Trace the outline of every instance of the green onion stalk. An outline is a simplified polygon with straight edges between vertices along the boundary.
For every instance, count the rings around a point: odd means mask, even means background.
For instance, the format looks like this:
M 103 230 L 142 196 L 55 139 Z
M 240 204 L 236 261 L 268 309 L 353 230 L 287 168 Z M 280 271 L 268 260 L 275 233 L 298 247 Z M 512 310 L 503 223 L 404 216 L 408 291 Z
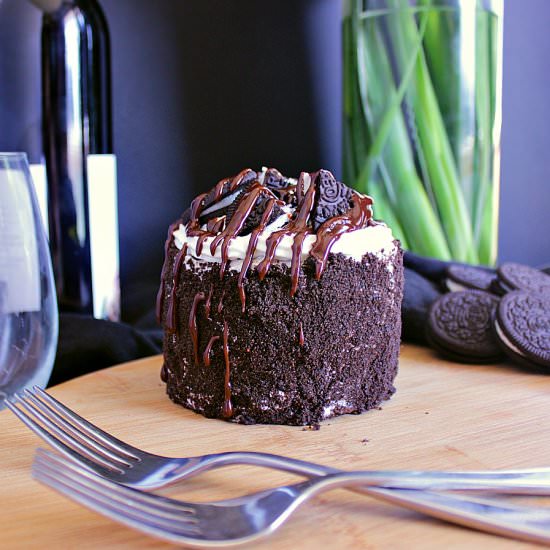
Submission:
M 441 0 L 418 0 L 415 10 L 410 9 L 407 0 L 386 0 L 387 11 L 366 12 L 362 0 L 349 0 L 344 20 L 344 170 L 346 180 L 375 198 L 375 213 L 391 226 L 404 247 L 424 255 L 473 263 L 493 264 L 496 254 L 496 218 L 494 157 L 496 128 L 498 63 L 498 20 L 491 13 L 476 9 L 463 13 L 446 7 Z M 464 28 L 475 31 L 475 49 L 466 50 L 474 64 L 475 87 L 469 86 L 458 70 L 465 59 L 458 59 L 456 39 L 466 40 Z
M 365 33 L 359 10 L 353 10 L 349 19 L 344 23 L 350 26 L 343 33 L 348 36 L 348 64 L 343 68 L 347 78 L 358 78 L 355 86 L 348 88 L 344 103 L 349 124 L 347 142 L 351 142 L 358 132 L 357 125 L 361 126 L 367 148 L 353 147 L 350 156 L 353 160 L 350 164 L 351 173 L 346 175 L 347 179 L 355 182 L 360 191 L 372 194 L 376 201 L 375 211 L 394 213 L 394 221 L 399 220 L 397 231 L 409 246 L 423 254 L 431 255 L 434 251 L 438 256 L 449 260 L 450 254 L 438 219 L 431 206 L 425 190 L 415 170 L 413 154 L 400 108 L 400 102 L 403 91 L 395 88 L 392 80 L 390 63 L 378 39 L 378 30 L 374 27 Z M 377 74 L 377 79 L 369 80 L 368 74 Z M 390 108 L 386 110 L 386 100 L 389 96 Z M 361 114 L 359 120 L 352 119 L 357 113 Z M 375 136 L 370 131 L 375 129 L 379 130 Z M 376 188 L 385 190 L 377 193 Z M 421 211 L 425 215 L 416 215 Z

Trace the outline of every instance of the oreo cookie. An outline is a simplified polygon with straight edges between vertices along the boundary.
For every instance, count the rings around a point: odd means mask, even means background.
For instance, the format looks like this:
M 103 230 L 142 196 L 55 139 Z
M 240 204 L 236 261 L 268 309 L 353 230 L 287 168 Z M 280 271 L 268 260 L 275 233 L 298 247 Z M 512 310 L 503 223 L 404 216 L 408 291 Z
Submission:
M 250 234 L 253 230 L 259 226 L 269 199 L 268 197 L 260 196 L 249 215 L 246 219 L 238 235 L 245 235 Z M 226 220 L 226 224 L 228 224 L 238 208 L 240 204 L 241 195 L 247 192 L 243 191 L 227 209 Z M 268 221 L 266 225 L 272 223 L 279 217 L 285 214 L 281 207 L 275 204 Z
M 289 187 L 291 183 L 288 178 L 285 178 L 277 169 L 273 168 L 268 168 L 265 173 L 263 183 L 263 185 L 269 188 L 270 190 L 275 191 Z
M 240 179 L 237 185 L 236 189 L 231 190 L 231 186 L 233 181 L 239 174 L 233 177 L 223 181 L 220 195 L 216 200 L 216 187 L 213 188 L 204 199 L 203 211 L 200 215 L 200 223 L 205 223 L 210 219 L 226 215 L 231 204 L 233 204 L 239 193 L 248 190 L 258 178 L 257 172 L 248 169 L 240 173 Z
M 247 192 L 255 182 L 260 179 L 260 175 L 254 171 L 249 169 L 240 173 L 240 178 L 235 189 L 231 190 L 230 188 L 234 179 L 238 175 L 223 181 L 221 193 L 218 199 L 215 200 L 216 191 L 215 187 L 205 198 L 203 210 L 200 216 L 200 223 L 206 223 L 209 219 L 223 216 L 227 217 L 227 223 L 234 213 L 243 194 Z M 276 196 L 285 195 L 282 191 L 287 189 L 293 183 L 289 179 L 284 177 L 276 168 L 268 168 L 263 175 L 263 184 L 271 190 Z M 248 218 L 240 234 L 249 234 L 259 223 L 264 210 L 266 201 L 259 201 L 260 208 L 255 208 L 254 212 Z M 270 218 L 269 223 L 282 214 L 280 207 L 276 206 Z
M 462 362 L 479 363 L 496 362 L 503 356 L 493 332 L 493 318 L 499 302 L 498 298 L 486 292 L 478 290 L 467 290 L 445 294 L 433 303 L 428 313 L 427 338 L 433 348 L 450 359 Z
M 492 284 L 496 278 L 494 271 L 477 267 L 462 265 L 450 265 L 447 270 L 447 276 L 446 285 L 449 290 L 455 292 L 470 289 L 490 291 Z
M 508 262 L 503 264 L 497 269 L 498 279 L 498 289 L 504 292 L 509 292 L 515 290 L 523 290 L 538 293 L 543 293 L 550 294 L 550 276 L 539 270 L 526 265 Z
M 496 337 L 502 349 L 513 361 L 529 367 L 550 368 L 550 294 L 521 291 L 511 291 L 502 298 L 497 309 L 494 327 Z
M 352 207 L 352 189 L 340 182 L 338 182 L 330 171 L 321 169 L 317 173 L 314 183 L 316 186 L 316 196 L 311 218 L 312 227 L 315 231 L 327 220 L 346 213 Z
M 180 223 L 183 224 L 187 224 L 190 220 L 191 214 L 191 210 L 189 206 L 181 215 L 179 224 Z
M 509 288 L 502 285 L 498 277 L 492 281 L 492 282 L 490 286 L 489 291 L 498 296 L 504 296 L 506 293 L 511 291 L 512 289 Z

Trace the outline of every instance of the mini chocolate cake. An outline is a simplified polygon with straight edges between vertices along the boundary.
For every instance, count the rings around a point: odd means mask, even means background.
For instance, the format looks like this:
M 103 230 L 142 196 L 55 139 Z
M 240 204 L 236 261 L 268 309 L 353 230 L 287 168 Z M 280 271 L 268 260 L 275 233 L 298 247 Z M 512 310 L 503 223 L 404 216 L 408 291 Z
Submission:
M 402 251 L 387 225 L 372 219 L 371 199 L 338 182 L 328 170 L 301 174 L 298 180 L 284 177 L 275 168 L 256 172 L 248 169 L 220 182 L 209 192 L 196 197 L 177 222 L 169 228 L 156 312 L 164 329 L 164 363 L 161 374 L 171 400 L 208 417 L 228 419 L 243 423 L 266 423 L 296 425 L 315 424 L 324 419 L 346 413 L 358 413 L 377 406 L 394 393 L 393 381 L 397 372 L 401 325 L 400 311 L 403 285 Z

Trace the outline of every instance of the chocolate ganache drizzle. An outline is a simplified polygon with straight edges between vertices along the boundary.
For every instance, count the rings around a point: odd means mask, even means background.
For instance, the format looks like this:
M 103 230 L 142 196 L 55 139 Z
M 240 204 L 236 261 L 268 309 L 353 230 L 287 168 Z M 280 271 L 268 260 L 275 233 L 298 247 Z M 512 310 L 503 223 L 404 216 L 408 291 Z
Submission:
M 265 254 L 255 267 L 260 280 L 264 279 L 275 262 L 277 250 L 284 238 L 291 238 L 290 297 L 294 296 L 298 289 L 305 238 L 309 236 L 316 237 L 308 255 L 315 261 L 315 278 L 321 278 L 334 243 L 345 233 L 376 224 L 372 218 L 372 199 L 356 192 L 334 178 L 331 172 L 323 169 L 312 173 L 302 172 L 297 180 L 286 178 L 276 169 L 270 168 L 259 173 L 247 168 L 233 177 L 220 180 L 213 189 L 196 197 L 177 223 L 170 226 L 165 247 L 165 261 L 163 273 L 170 268 L 168 261 L 170 247 L 174 241 L 174 233 L 181 223 L 187 236 L 197 238 L 194 250 L 185 243 L 175 256 L 170 279 L 172 283 L 165 322 L 168 333 L 177 332 L 177 291 L 181 270 L 187 256 L 200 257 L 209 238 L 209 252 L 213 256 L 219 251 L 221 258 L 219 276 L 223 278 L 229 262 L 229 248 L 233 239 L 239 236 L 250 236 L 237 281 L 243 315 L 246 310 L 245 282 L 255 256 L 260 236 L 273 224 L 274 228 L 265 241 Z M 209 366 L 214 344 L 221 340 L 225 365 L 223 417 L 230 418 L 233 414 L 229 350 L 229 327 L 224 318 L 221 334 L 212 334 L 203 353 L 199 353 L 197 318 L 200 304 L 204 302 L 204 317 L 211 322 L 212 284 L 209 289 L 195 294 L 189 315 L 188 323 L 195 364 Z M 165 283 L 161 282 L 157 300 L 157 318 L 161 318 L 167 291 Z M 223 292 L 216 308 L 219 315 L 223 313 Z M 299 346 L 304 345 L 303 327 L 299 324 Z

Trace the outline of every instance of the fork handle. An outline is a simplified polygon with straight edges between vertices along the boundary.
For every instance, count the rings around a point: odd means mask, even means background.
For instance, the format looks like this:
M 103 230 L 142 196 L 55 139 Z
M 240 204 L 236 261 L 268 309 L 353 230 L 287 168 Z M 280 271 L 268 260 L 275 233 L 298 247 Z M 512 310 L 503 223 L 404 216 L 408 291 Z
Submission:
M 363 490 L 374 497 L 442 520 L 499 535 L 503 535 L 527 541 L 550 544 L 550 510 L 539 508 L 502 504 L 489 500 L 417 490 L 403 489 L 386 489 L 371 487 Z M 300 504 L 315 494 L 340 487 L 351 488 L 358 484 L 364 483 L 364 473 L 348 473 L 332 474 L 304 482 L 299 485 L 301 495 Z
M 532 472 L 528 471 L 502 472 L 497 471 L 479 472 L 400 471 L 365 471 L 360 473 L 363 477 L 364 485 L 374 487 L 425 490 L 461 490 L 497 493 L 535 495 L 550 495 L 550 472 L 544 471 Z M 261 466 L 282 470 L 311 477 L 325 476 L 329 474 L 346 473 L 345 471 L 297 459 L 267 453 L 253 452 L 230 452 L 206 455 L 189 459 L 181 467 L 181 477 L 187 478 L 209 469 L 227 465 L 242 464 Z M 175 477 L 170 482 L 178 480 L 178 467 L 169 474 Z M 362 487 L 353 487 L 354 492 L 364 492 Z

